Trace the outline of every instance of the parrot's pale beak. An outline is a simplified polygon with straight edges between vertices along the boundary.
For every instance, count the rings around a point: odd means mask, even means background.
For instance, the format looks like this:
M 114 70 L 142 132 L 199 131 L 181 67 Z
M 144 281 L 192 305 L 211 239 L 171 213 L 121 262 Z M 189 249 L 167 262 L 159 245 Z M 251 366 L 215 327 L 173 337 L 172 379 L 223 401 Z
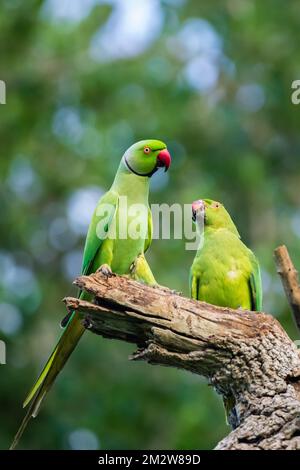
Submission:
M 197 216 L 204 217 L 205 213 L 205 204 L 203 200 L 197 200 L 192 203 L 192 219 L 195 223 L 197 219 Z
M 166 172 L 169 168 L 171 163 L 171 156 L 167 149 L 162 149 L 157 156 L 157 168 L 164 167 L 165 169 Z

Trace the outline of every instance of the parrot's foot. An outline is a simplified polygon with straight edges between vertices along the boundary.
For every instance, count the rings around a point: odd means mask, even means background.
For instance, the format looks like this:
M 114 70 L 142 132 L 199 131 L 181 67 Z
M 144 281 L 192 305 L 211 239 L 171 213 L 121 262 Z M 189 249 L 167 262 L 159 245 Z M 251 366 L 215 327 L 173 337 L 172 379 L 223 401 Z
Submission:
M 106 276 L 107 277 L 109 277 L 113 276 L 113 273 L 109 265 L 108 264 L 104 264 L 95 272 L 98 272 Z
M 139 282 L 141 282 L 150 286 L 155 285 L 156 283 L 155 279 L 147 262 L 145 258 L 144 253 L 140 253 L 135 259 L 130 266 L 129 270 L 129 274 L 131 278 Z

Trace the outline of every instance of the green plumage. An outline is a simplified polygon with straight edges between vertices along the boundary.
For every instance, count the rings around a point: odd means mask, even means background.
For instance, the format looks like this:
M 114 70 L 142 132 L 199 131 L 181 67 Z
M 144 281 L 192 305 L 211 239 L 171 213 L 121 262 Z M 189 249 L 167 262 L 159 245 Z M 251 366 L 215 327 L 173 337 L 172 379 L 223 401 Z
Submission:
M 200 234 L 200 245 L 191 268 L 190 279 L 191 296 L 195 299 L 203 301 L 219 306 L 234 308 L 240 308 L 257 311 L 262 309 L 262 291 L 259 264 L 254 254 L 243 243 L 236 228 L 224 206 L 216 201 L 204 200 L 193 203 L 194 218 L 199 231 L 203 222 L 203 230 Z
M 253 252 L 244 245 L 236 228 L 230 216 L 222 204 L 208 199 L 196 201 L 192 204 L 193 219 L 196 224 L 200 240 L 199 247 L 190 271 L 190 288 L 192 298 L 218 306 L 229 307 L 235 309 L 241 308 L 256 311 L 260 311 L 262 307 L 262 290 L 259 264 Z M 229 391 L 224 401 L 224 405 L 227 423 L 236 425 L 237 415 L 235 408 L 235 398 Z
M 170 157 L 163 142 L 155 140 L 146 140 L 138 142 L 129 148 L 124 154 L 111 189 L 100 199 L 91 221 L 86 240 L 83 257 L 82 274 L 89 274 L 96 271 L 100 267 L 104 265 L 115 273 L 128 275 L 137 280 L 150 284 L 155 284 L 155 280 L 144 254 L 151 244 L 152 232 L 152 218 L 148 203 L 149 187 L 150 178 L 158 168 L 164 166 L 166 170 L 170 164 Z M 24 406 L 30 405 L 28 411 L 11 445 L 11 449 L 15 448 L 31 417 L 37 415 L 43 400 L 77 344 L 85 330 L 77 313 L 72 311 L 67 319 L 64 331 L 38 379 L 26 398 L 24 402 Z M 135 204 L 141 205 L 144 209 L 138 221 L 139 237 L 133 238 L 130 234 L 130 226 L 136 222 L 136 214 L 132 209 Z M 88 298 L 87 294 L 81 293 L 80 298 Z

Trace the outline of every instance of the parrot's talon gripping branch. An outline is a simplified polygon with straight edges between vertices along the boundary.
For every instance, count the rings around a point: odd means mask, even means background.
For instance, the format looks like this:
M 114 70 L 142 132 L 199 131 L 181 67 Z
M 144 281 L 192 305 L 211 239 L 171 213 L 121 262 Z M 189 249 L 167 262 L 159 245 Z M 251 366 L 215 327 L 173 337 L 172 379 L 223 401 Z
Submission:
M 277 269 L 278 274 L 280 275 L 285 292 L 287 298 L 290 306 L 293 313 L 294 318 L 299 331 L 300 331 L 300 285 L 298 276 L 298 272 L 294 266 L 287 249 L 285 245 L 281 245 L 274 252 Z
M 216 307 L 207 303 L 188 299 L 166 288 L 158 286 L 152 287 L 123 276 L 108 277 L 101 272 L 77 278 L 75 284 L 96 298 L 93 303 L 86 300 L 69 298 L 65 299 L 66 306 L 75 309 L 81 319 L 87 319 L 92 326 L 90 332 L 112 339 L 123 340 L 137 345 L 138 349 L 129 359 L 134 360 L 143 360 L 151 364 L 157 364 L 186 370 L 206 377 L 225 401 L 230 397 L 233 406 L 228 420 L 235 429 L 217 445 L 216 449 L 300 449 L 300 357 L 297 349 L 276 319 L 270 315 L 245 310 Z
M 96 271 L 101 273 L 108 277 L 112 277 L 114 275 L 109 265 L 105 264 L 104 264 Z

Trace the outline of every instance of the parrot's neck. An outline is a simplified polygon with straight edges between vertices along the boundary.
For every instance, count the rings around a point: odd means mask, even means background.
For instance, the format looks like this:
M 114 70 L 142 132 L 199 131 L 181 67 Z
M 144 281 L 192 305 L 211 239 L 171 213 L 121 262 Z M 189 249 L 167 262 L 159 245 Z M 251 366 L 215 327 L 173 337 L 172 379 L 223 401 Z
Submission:
M 198 223 L 196 225 L 197 235 L 199 243 L 197 251 L 197 255 L 201 253 L 200 252 L 203 246 L 204 242 L 204 231 L 203 226 Z
M 227 231 L 232 233 L 239 238 L 240 238 L 240 235 L 236 227 L 232 221 L 232 224 L 228 224 L 227 226 L 221 227 L 208 227 L 206 226 L 204 231 L 205 235 L 208 235 L 213 234 L 220 231 Z
M 130 199 L 132 199 L 136 202 L 141 202 L 148 203 L 149 189 L 150 177 L 145 177 L 139 176 L 131 172 L 126 166 L 122 160 L 116 175 L 111 189 L 117 192 L 121 196 L 126 196 Z
M 210 227 L 206 226 L 203 228 L 203 224 L 197 223 L 197 232 L 199 243 L 197 251 L 196 256 L 200 255 L 205 242 L 209 241 L 210 240 L 219 235 L 224 237 L 224 233 L 230 234 L 235 236 L 240 239 L 240 235 L 233 223 L 232 226 L 226 227 L 221 227 L 217 228 L 209 226 Z

